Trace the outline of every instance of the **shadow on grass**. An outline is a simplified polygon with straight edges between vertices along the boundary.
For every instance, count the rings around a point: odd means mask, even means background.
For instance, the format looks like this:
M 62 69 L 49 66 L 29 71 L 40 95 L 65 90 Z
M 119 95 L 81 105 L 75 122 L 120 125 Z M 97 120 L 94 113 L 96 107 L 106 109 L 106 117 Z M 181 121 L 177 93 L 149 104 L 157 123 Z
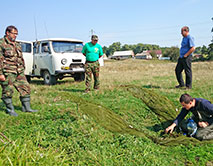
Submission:
M 43 80 L 32 80 L 28 83 L 30 84 L 39 85 L 43 85 L 43 83 L 44 85 Z
M 75 92 L 73 93 L 78 92 L 84 92 L 86 90 L 80 89 L 64 89 L 60 91 L 71 92 Z
M 178 90 L 178 88 L 175 88 L 175 86 L 173 87 L 174 86 L 162 87 L 154 85 L 143 85 L 142 88 L 151 89 L 174 89 Z M 179 88 L 180 91 L 181 90 L 188 90 L 185 88 Z
M 22 110 L 21 104 L 20 106 L 18 105 L 17 105 L 13 107 L 15 108 L 14 109 L 19 111 L 23 111 Z
M 32 80 L 28 83 L 32 84 L 37 85 L 44 85 L 44 81 L 42 80 Z M 61 81 L 63 80 L 58 80 L 56 84 L 57 85 L 68 83 L 73 83 L 76 81 L 72 80 L 65 80 Z
M 172 120 L 168 120 L 168 121 L 163 122 L 159 124 L 156 124 L 152 126 L 146 126 L 147 129 L 151 131 L 158 132 L 162 130 L 165 130 L 168 126 L 172 124 L 173 121 Z
M 141 87 L 145 88 L 150 89 L 152 88 L 159 89 L 162 88 L 160 86 L 150 85 L 144 85 Z

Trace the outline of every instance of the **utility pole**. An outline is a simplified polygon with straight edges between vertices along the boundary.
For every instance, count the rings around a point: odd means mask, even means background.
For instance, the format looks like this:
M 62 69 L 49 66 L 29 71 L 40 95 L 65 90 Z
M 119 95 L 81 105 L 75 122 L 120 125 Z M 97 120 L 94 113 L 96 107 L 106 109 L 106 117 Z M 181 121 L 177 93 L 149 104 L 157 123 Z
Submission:
M 92 38 L 91 37 L 95 32 L 92 28 L 90 31 L 90 36 L 88 37 Z

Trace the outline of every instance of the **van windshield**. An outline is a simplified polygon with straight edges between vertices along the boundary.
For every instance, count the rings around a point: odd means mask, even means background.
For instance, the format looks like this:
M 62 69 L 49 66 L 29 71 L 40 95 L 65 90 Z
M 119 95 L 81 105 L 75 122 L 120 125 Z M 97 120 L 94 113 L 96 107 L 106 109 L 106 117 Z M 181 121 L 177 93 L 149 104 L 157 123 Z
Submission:
M 83 47 L 83 43 L 79 42 L 59 41 L 53 41 L 52 44 L 54 52 L 58 53 L 62 53 L 69 52 L 74 53 L 79 52 L 79 53 L 81 52 Z

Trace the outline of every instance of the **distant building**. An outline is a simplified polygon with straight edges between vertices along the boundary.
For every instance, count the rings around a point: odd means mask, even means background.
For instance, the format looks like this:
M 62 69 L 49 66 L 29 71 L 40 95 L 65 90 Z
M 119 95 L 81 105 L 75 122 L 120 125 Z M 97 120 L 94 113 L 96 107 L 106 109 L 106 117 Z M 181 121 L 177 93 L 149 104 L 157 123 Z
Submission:
M 99 62 L 100 66 L 104 66 L 104 61 L 108 59 L 106 55 L 107 54 L 103 54 L 103 56 L 99 58 Z
M 170 60 L 170 57 L 160 57 L 159 60 Z
M 156 56 L 158 59 L 162 57 L 162 51 L 160 50 L 148 50 L 144 51 L 141 53 L 136 54 L 135 58 L 136 56 L 136 59 L 151 59 L 154 57 L 151 56 L 151 52 L 153 52 L 157 55 Z
M 111 59 L 118 59 L 116 60 L 124 59 L 133 58 L 134 56 L 134 52 L 131 50 L 127 50 L 129 51 L 115 51 L 113 55 L 112 54 Z
M 137 59 L 152 59 L 152 57 L 148 51 L 144 51 L 141 53 L 137 53 L 135 57 Z
M 193 58 L 195 59 L 199 59 L 202 58 L 202 54 L 193 54 Z
M 107 54 L 103 54 L 103 59 L 106 60 L 109 58 L 105 55 Z
M 160 50 L 150 50 L 148 51 L 149 53 L 154 52 L 159 60 L 160 57 L 162 57 L 162 51 Z

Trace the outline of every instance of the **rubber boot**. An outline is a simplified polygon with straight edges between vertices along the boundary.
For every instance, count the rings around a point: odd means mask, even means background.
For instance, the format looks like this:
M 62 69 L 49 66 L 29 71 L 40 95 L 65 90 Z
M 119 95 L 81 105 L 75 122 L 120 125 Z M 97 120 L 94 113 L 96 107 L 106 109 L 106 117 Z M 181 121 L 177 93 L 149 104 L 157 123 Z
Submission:
M 30 104 L 30 97 L 21 97 L 20 95 L 20 100 L 22 104 L 22 111 L 25 112 L 36 112 L 39 110 L 35 110 L 31 109 Z
M 14 108 L 12 102 L 12 98 L 2 98 L 3 101 L 6 106 L 6 113 L 12 116 L 18 116 L 18 115 L 14 110 Z

